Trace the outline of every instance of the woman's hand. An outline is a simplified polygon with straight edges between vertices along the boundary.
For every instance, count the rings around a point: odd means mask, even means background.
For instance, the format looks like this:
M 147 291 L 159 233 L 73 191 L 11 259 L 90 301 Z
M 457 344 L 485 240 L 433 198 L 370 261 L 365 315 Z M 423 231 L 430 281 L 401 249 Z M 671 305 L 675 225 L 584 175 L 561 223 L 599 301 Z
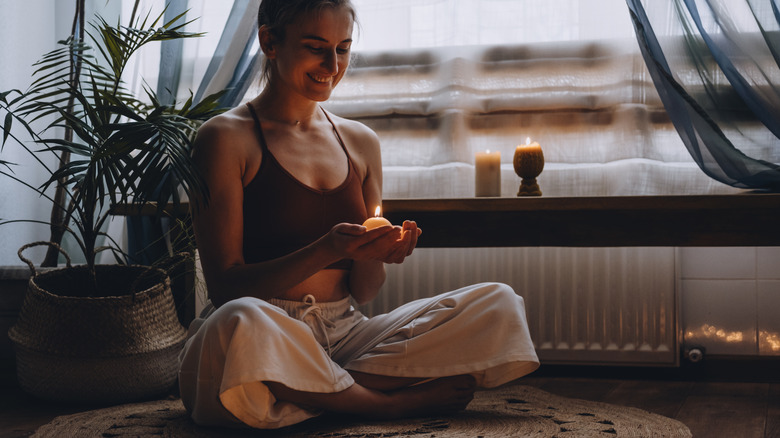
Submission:
M 406 257 L 410 256 L 416 247 L 419 235 L 423 232 L 418 228 L 416 222 L 406 220 L 401 227 L 393 227 L 396 228 L 400 228 L 401 232 L 400 238 L 396 242 L 395 249 L 389 258 L 383 261 L 386 263 L 394 263 L 398 264 L 403 262 Z
M 388 263 L 401 263 L 406 257 L 410 255 L 416 246 L 418 236 L 422 233 L 413 221 L 405 221 L 402 226 L 383 226 L 369 230 L 361 225 L 344 223 L 336 224 L 326 236 L 334 251 L 342 257 L 357 260 L 373 260 Z

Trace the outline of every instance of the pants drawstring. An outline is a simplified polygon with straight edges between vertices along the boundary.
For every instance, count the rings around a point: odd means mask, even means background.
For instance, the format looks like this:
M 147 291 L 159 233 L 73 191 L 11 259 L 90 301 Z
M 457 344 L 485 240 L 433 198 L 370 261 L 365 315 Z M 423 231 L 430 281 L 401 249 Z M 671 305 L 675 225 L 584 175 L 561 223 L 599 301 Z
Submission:
M 310 314 L 317 322 L 321 333 L 326 341 L 328 354 L 331 355 L 331 346 L 327 328 L 335 328 L 336 324 L 324 316 L 322 312 L 322 308 L 316 304 L 316 300 L 314 296 L 309 294 L 304 297 L 302 302 L 309 306 L 302 314 L 300 318 L 303 321 Z

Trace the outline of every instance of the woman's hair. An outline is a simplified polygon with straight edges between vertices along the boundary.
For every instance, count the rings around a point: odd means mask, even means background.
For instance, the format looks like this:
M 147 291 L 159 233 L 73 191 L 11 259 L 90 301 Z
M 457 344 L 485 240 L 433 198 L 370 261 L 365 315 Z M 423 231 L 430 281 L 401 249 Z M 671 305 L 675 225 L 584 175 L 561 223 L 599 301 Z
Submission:
M 285 28 L 290 24 L 301 14 L 320 11 L 326 8 L 330 8 L 345 7 L 352 16 L 353 22 L 357 23 L 357 18 L 355 9 L 350 0 L 262 0 L 259 7 L 257 16 L 258 28 L 265 26 L 277 42 L 283 41 L 285 37 Z M 263 67 L 263 77 L 266 82 L 270 79 L 271 64 L 269 60 L 265 57 Z

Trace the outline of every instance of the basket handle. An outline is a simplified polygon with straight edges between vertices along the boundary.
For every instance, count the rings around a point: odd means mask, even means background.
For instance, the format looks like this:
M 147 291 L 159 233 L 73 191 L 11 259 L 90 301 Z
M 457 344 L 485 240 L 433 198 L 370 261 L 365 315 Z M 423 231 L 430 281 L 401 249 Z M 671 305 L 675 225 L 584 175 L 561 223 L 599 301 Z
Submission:
M 137 292 L 137 285 L 152 269 L 157 268 L 163 270 L 168 275 L 173 270 L 189 258 L 191 254 L 184 252 L 178 252 L 150 266 L 134 280 L 130 288 L 133 297 L 134 299 Z
M 49 241 L 38 241 L 23 245 L 17 252 L 18 257 L 29 266 L 32 276 L 34 277 L 37 275 L 35 267 L 33 263 L 22 255 L 23 251 L 29 248 L 37 246 L 45 245 L 53 247 L 63 254 L 66 260 L 66 265 L 68 268 L 72 267 L 70 258 L 66 251 L 59 245 L 57 243 Z

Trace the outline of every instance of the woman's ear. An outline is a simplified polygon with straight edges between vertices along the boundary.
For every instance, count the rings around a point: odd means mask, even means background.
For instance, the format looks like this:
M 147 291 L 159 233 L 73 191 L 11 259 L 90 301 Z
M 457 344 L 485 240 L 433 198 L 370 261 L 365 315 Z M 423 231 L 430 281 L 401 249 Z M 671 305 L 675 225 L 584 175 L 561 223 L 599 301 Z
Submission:
M 261 49 L 266 57 L 266 58 L 271 59 L 275 59 L 275 39 L 266 25 L 264 25 L 259 28 L 258 33 L 258 37 Z

